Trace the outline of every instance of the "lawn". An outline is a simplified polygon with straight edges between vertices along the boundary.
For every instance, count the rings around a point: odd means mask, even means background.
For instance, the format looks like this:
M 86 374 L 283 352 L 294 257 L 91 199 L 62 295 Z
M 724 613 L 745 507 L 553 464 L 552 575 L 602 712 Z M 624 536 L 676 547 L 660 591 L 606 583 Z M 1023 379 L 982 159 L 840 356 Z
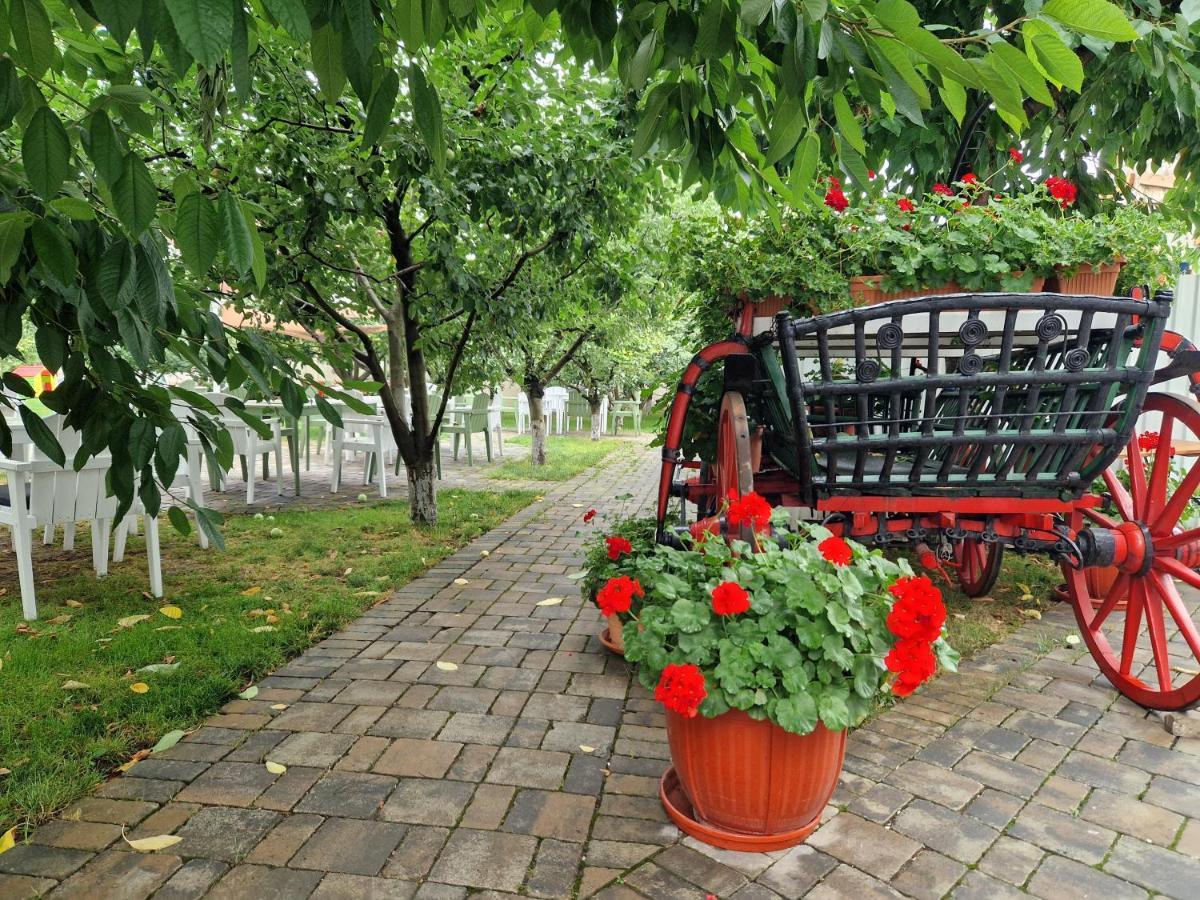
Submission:
M 203 551 L 165 526 L 162 530 L 166 600 L 147 597 L 144 552 L 140 538 L 133 538 L 125 562 L 113 566 L 107 579 L 97 581 L 90 570 L 90 540 L 85 530 L 75 551 L 36 561 L 41 620 L 27 625 L 21 620 L 12 554 L 0 559 L 0 835 L 14 825 L 38 823 L 82 794 L 140 749 L 153 745 L 168 731 L 191 728 L 248 684 L 386 597 L 388 593 L 532 501 L 531 491 L 478 492 L 439 490 L 440 525 L 424 531 L 411 526 L 405 503 L 371 503 L 338 510 L 277 512 L 273 518 L 234 517 L 226 522 L 227 550 Z
M 526 458 L 508 460 L 488 470 L 488 477 L 505 480 L 544 481 L 553 482 L 564 481 L 601 462 L 621 445 L 621 440 L 609 438 L 593 441 L 587 436 L 549 436 L 547 440 L 547 464 L 537 468 Z M 526 447 L 530 445 L 531 437 L 526 434 L 507 439 L 506 443 Z

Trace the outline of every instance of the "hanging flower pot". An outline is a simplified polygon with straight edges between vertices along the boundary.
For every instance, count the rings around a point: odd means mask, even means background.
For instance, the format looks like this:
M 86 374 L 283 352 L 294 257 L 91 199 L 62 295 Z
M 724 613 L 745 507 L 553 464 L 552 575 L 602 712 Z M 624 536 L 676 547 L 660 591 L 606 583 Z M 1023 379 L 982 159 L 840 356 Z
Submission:
M 939 287 L 932 288 L 928 287 L 888 291 L 883 288 L 884 275 L 880 274 L 854 276 L 850 278 L 850 295 L 856 306 L 874 305 L 885 301 L 915 297 L 958 293 L 963 290 L 956 282 L 950 281 Z
M 1085 263 L 1074 268 L 1073 275 L 1070 267 L 1058 267 L 1056 279 L 1058 293 L 1074 295 L 1112 296 L 1125 260 L 1118 260 L 1113 262 L 1092 264 Z

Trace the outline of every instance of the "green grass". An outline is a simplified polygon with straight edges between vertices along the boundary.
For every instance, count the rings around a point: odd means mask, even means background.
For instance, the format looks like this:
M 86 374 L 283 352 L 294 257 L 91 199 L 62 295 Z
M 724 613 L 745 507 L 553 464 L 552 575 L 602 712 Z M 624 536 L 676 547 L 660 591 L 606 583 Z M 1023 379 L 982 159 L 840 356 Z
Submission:
M 75 551 L 35 562 L 41 620 L 24 630 L 12 554 L 0 556 L 0 715 L 0 773 L 0 822 L 0 835 L 14 825 L 34 825 L 80 796 L 139 749 L 153 745 L 166 731 L 191 728 L 247 685 L 386 597 L 388 593 L 532 501 L 532 491 L 479 492 L 439 490 L 439 526 L 421 531 L 409 523 L 406 503 L 376 503 L 335 510 L 278 512 L 274 519 L 232 518 L 225 525 L 226 551 L 203 551 L 165 525 L 162 529 L 166 600 L 148 598 L 143 544 L 134 537 L 126 561 L 112 566 L 108 578 L 96 580 L 90 568 L 90 539 L 84 530 Z M 172 672 L 137 673 L 140 666 L 177 661 Z M 165 602 L 182 608 L 183 617 L 176 621 L 158 612 Z M 136 614 L 150 617 L 123 629 L 117 621 Z M 129 687 L 140 680 L 151 687 L 147 694 L 134 693 Z M 264 611 L 273 610 L 273 630 L 253 631 L 267 624 Z M 63 690 L 67 680 L 85 683 L 87 688 Z
M 557 482 L 567 480 L 602 461 L 619 447 L 622 442 L 611 438 L 592 441 L 588 436 L 570 436 L 549 436 L 547 440 L 546 466 L 534 467 L 528 458 L 508 460 L 488 470 L 488 477 L 496 479 Z M 532 438 L 527 434 L 508 439 L 507 443 L 528 447 Z

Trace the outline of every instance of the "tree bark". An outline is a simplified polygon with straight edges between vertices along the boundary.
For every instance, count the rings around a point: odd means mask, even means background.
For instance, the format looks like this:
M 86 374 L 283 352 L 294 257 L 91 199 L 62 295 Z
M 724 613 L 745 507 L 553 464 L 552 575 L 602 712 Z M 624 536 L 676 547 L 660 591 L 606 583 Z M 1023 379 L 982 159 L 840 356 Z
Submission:
M 544 466 L 546 462 L 546 447 L 547 425 L 543 406 L 544 386 L 539 383 L 527 383 L 526 388 L 529 404 L 531 432 L 531 461 L 534 466 Z
M 425 525 L 435 525 L 437 521 L 436 486 L 436 474 L 434 464 L 429 460 L 422 460 L 406 467 L 408 482 L 410 513 L 413 523 Z
M 602 403 L 600 399 L 589 399 L 589 405 L 591 424 L 591 440 L 596 441 L 600 440 L 602 423 L 600 416 Z

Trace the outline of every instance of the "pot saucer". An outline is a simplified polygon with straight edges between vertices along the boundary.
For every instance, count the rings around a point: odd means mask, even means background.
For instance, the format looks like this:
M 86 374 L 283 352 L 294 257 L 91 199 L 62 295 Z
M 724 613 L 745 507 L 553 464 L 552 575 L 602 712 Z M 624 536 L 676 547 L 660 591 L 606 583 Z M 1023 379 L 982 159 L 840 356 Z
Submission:
M 753 834 L 729 830 L 704 822 L 698 818 L 678 779 L 675 769 L 671 766 L 661 778 L 659 794 L 660 800 L 672 821 L 685 833 L 710 845 L 723 849 L 745 852 L 767 852 L 784 849 L 803 842 L 820 824 L 819 814 L 813 821 L 798 829 L 774 834 Z
M 615 655 L 623 657 L 624 653 L 623 646 L 619 646 L 611 640 L 609 628 L 605 627 L 600 633 L 599 638 L 600 642 L 607 650 Z
M 1063 582 L 1054 587 L 1051 593 L 1053 599 L 1058 602 L 1070 604 L 1071 600 L 1067 585 Z M 1121 599 L 1114 607 L 1113 611 L 1122 613 L 1127 611 L 1127 602 Z M 1098 610 L 1103 604 L 1103 599 L 1093 597 L 1091 600 L 1091 606 L 1093 610 Z

